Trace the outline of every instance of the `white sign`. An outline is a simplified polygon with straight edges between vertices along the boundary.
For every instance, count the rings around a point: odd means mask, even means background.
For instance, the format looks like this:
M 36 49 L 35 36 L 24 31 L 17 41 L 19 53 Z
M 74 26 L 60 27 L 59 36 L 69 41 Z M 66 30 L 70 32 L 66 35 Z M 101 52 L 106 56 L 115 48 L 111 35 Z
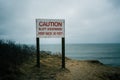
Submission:
M 58 38 L 65 37 L 65 20 L 63 19 L 36 19 L 36 37 L 43 38 Z

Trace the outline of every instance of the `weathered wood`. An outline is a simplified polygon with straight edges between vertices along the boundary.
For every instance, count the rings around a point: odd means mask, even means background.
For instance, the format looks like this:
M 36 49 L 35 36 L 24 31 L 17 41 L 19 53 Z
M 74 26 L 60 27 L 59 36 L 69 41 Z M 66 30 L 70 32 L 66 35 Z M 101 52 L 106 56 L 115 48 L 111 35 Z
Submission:
M 62 68 L 65 68 L 65 38 L 62 38 Z
M 39 42 L 39 38 L 36 38 L 36 49 L 37 47 L 36 51 L 37 55 L 36 54 L 37 58 L 36 56 L 37 60 L 36 58 L 37 66 L 38 67 L 40 67 L 40 49 Z

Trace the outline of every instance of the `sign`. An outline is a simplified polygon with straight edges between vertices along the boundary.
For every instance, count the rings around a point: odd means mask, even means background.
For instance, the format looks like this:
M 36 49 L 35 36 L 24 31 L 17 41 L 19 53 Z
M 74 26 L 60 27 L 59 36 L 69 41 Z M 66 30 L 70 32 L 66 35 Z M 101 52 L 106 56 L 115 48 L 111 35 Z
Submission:
M 63 19 L 36 19 L 36 37 L 43 38 L 60 38 L 65 37 L 65 20 Z
M 37 58 L 36 56 L 37 67 L 40 67 L 40 50 L 39 43 L 40 45 L 39 41 L 39 38 L 61 38 L 62 46 L 62 68 L 65 68 L 65 20 L 63 19 L 36 19 L 36 48 Z

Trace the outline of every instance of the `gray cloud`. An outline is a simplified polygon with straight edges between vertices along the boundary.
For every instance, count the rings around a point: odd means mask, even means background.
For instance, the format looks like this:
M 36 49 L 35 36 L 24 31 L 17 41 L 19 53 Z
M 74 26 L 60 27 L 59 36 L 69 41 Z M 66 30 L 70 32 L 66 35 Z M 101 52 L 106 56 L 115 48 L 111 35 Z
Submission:
M 115 6 L 115 7 L 120 8 L 120 0 L 108 0 L 109 2 Z
M 10 0 L 1 0 L 0 3 L 0 37 L 2 38 L 11 39 L 21 43 L 35 43 L 35 35 L 36 37 L 35 30 L 36 32 L 35 27 L 36 27 L 35 20 L 37 18 L 55 18 L 59 19 L 60 18 L 65 19 L 66 23 L 66 42 L 69 43 L 108 43 L 106 42 L 113 43 L 120 43 L 120 23 L 119 25 L 120 20 L 120 16 L 119 0 L 60 0 L 62 1 L 55 0 L 51 1 L 45 0 L 19 0 L 21 1 L 14 0 L 8 1 Z M 44 43 L 58 43 L 61 41 L 58 39 L 42 39 L 41 42 Z

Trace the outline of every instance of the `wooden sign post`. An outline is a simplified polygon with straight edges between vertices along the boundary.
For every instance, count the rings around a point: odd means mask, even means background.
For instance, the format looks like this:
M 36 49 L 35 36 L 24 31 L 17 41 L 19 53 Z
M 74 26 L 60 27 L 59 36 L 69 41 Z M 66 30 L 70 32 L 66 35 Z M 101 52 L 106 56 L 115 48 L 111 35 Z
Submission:
M 40 51 L 39 42 L 39 38 L 36 38 L 36 48 L 37 58 L 36 63 L 37 61 L 37 67 L 40 67 Z
M 65 38 L 62 38 L 62 68 L 65 68 Z
M 65 20 L 61 19 L 36 19 L 36 46 L 37 50 L 36 48 L 37 55 L 37 59 L 36 63 L 37 61 L 37 66 L 40 67 L 40 51 L 39 42 L 39 38 L 61 38 L 62 44 L 62 68 L 65 68 Z

